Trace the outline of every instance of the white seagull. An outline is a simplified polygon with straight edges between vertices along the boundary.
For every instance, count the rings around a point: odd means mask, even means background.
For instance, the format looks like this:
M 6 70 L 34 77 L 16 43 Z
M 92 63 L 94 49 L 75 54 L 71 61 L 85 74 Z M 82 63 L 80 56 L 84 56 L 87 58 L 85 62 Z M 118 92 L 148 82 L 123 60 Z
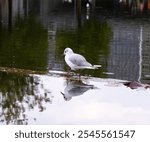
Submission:
M 65 61 L 70 68 L 75 71 L 75 70 L 86 69 L 98 69 L 98 68 L 102 66 L 100 65 L 93 65 L 86 60 L 85 57 L 82 56 L 82 55 L 72 52 L 74 51 L 70 48 L 66 48 L 64 51 L 65 59 Z

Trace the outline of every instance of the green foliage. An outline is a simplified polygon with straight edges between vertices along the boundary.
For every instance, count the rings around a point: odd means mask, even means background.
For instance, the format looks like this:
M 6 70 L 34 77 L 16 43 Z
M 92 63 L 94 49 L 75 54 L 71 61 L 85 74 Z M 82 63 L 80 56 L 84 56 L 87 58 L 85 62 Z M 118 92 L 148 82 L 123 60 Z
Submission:
M 38 111 L 43 111 L 45 108 L 43 104 L 44 102 L 44 104 L 51 101 L 49 97 L 48 99 L 48 96 L 50 92 L 43 92 L 43 94 L 38 93 L 39 91 L 38 89 L 41 85 L 38 78 L 33 76 L 28 76 L 16 73 L 0 72 L 0 83 L 1 81 L 0 90 L 1 94 L 0 95 L 1 100 L 0 101 L 0 111 L 1 109 L 0 116 L 0 122 L 8 124 L 28 124 L 28 119 L 26 113 L 26 108 L 27 110 L 31 110 L 38 106 Z
M 1 27 L 0 32 L 0 50 L 1 54 L 0 59 L 0 66 L 22 68 L 36 70 L 44 70 L 46 69 L 47 61 L 47 47 L 48 49 L 47 29 L 44 29 L 41 24 L 36 18 L 37 17 L 31 16 L 33 17 L 28 17 L 24 19 L 17 19 L 17 20 L 13 26 L 9 29 L 6 27 Z

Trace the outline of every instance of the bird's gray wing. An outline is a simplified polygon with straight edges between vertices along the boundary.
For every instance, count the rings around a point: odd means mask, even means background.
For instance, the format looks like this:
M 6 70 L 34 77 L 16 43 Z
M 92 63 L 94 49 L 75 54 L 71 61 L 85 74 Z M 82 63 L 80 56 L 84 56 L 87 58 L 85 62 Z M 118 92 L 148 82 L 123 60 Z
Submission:
M 82 55 L 78 54 L 72 54 L 69 58 L 70 62 L 71 62 L 76 65 L 79 66 L 93 66 L 88 62 L 86 60 Z

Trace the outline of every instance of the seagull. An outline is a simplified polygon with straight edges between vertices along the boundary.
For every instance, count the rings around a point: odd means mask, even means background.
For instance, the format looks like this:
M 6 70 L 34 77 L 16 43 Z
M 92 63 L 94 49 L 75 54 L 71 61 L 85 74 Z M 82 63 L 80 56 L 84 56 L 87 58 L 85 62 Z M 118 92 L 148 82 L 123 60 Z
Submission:
M 72 49 L 67 47 L 64 51 L 65 59 L 65 61 L 67 64 L 71 69 L 72 70 L 74 71 L 82 69 L 97 69 L 102 66 L 100 65 L 93 65 L 86 60 L 85 57 L 82 56 L 82 55 L 75 53 L 74 53 Z

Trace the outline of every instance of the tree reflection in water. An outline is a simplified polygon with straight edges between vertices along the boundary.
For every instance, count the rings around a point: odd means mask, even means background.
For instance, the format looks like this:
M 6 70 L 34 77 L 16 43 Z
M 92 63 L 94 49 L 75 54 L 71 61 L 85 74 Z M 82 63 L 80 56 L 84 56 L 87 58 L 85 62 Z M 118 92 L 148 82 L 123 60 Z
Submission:
M 43 112 L 45 108 L 43 104 L 44 103 L 51 103 L 51 98 L 48 97 L 50 93 L 49 91 L 45 90 L 44 89 L 42 83 L 41 81 L 40 83 L 40 78 L 37 76 L 32 76 L 21 74 L 12 73 L 4 72 L 0 72 L 0 83 L 1 81 L 0 88 L 0 111 L 1 109 L 0 116 L 0 122 L 8 124 L 28 124 L 28 117 L 26 114 L 26 110 L 30 110 L 29 111 L 35 108 L 36 107 L 38 107 L 39 111 Z M 42 92 L 41 93 L 40 88 L 42 88 Z M 33 119 L 36 120 L 36 118 Z

